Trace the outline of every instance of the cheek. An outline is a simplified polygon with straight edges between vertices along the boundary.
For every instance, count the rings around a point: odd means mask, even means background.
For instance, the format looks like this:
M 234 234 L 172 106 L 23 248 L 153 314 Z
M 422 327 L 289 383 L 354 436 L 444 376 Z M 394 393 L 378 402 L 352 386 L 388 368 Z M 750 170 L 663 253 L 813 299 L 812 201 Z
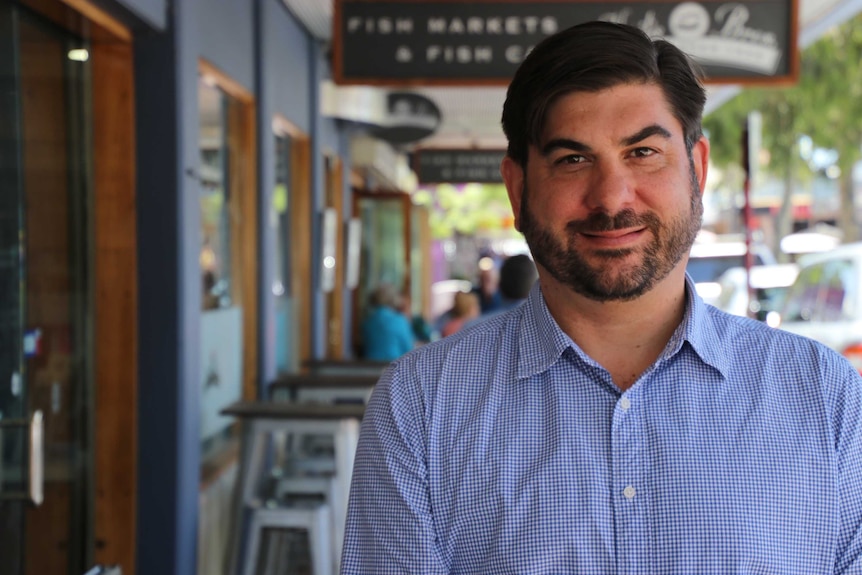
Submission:
M 588 216 L 591 211 L 585 200 L 586 194 L 579 190 L 577 186 L 569 182 L 546 187 L 542 194 L 531 195 L 529 199 L 529 206 L 532 213 L 536 215 L 539 223 L 548 228 L 561 228 L 572 221 L 581 220 Z

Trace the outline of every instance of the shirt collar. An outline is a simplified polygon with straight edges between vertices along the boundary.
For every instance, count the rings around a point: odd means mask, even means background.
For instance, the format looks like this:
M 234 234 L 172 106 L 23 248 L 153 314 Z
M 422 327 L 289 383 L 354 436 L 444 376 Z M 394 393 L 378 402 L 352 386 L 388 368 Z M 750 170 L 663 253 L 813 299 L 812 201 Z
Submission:
M 695 352 L 704 362 L 718 370 L 726 378 L 729 370 L 730 358 L 724 350 L 726 346 L 722 345 L 722 338 L 719 332 L 719 328 L 713 317 L 713 312 L 697 293 L 694 281 L 686 272 L 686 294 L 687 300 L 686 313 L 679 331 Z
M 555 363 L 567 348 L 576 346 L 568 336 L 564 333 L 551 315 L 541 292 L 540 283 L 536 282 L 525 305 L 521 307 L 521 319 L 524 329 L 519 330 L 518 339 L 518 359 L 517 378 L 526 378 L 546 371 Z M 727 376 L 729 365 L 729 358 L 722 350 L 718 331 L 707 305 L 697 293 L 692 278 L 686 273 L 686 309 L 682 322 L 671 338 L 660 359 L 668 358 L 679 352 L 684 342 L 687 342 L 702 361 L 718 370 L 723 376 Z
M 525 303 L 520 310 L 523 329 L 519 329 L 518 340 L 518 351 L 517 378 L 526 378 L 546 371 L 556 362 L 564 351 L 572 345 L 570 338 L 561 330 L 549 311 L 541 291 L 540 282 L 536 281 Z

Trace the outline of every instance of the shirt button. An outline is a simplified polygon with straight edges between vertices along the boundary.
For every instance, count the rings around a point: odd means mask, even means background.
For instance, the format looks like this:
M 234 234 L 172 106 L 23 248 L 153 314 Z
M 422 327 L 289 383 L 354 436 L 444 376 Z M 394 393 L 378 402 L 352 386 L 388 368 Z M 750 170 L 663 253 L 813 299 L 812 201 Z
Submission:
M 620 405 L 623 411 L 627 411 L 631 406 L 631 402 L 629 398 L 627 396 L 623 396 L 620 401 Z
M 634 498 L 636 493 L 636 492 L 635 488 L 631 486 L 628 486 L 624 489 L 623 494 L 626 498 L 630 500 Z

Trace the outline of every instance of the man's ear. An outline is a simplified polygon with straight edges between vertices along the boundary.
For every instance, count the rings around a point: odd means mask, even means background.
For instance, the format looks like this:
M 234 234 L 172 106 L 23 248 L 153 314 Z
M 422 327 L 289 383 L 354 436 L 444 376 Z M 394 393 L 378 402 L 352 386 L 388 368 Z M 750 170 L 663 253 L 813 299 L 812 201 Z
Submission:
M 709 158 L 710 146 L 709 142 L 705 136 L 701 136 L 699 140 L 694 144 L 691 156 L 694 167 L 696 177 L 698 181 L 701 195 L 703 195 L 705 188 L 707 178 Z
M 524 168 L 509 156 L 505 155 L 500 168 L 504 183 L 506 187 L 514 218 L 514 225 L 516 230 L 520 231 L 520 224 L 519 219 L 522 197 L 524 189 L 525 179 Z

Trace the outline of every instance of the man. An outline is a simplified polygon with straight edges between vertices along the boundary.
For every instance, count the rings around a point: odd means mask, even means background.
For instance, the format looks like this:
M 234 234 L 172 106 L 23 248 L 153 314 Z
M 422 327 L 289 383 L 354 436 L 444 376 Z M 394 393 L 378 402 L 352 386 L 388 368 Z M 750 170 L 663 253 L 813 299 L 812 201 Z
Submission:
M 516 254 L 505 259 L 501 266 L 499 291 L 501 295 L 501 306 L 499 311 L 506 311 L 522 303 L 528 296 L 538 277 L 536 267 L 531 258 L 524 254 Z
M 363 358 L 372 361 L 392 361 L 415 347 L 415 338 L 412 326 L 409 319 L 402 310 L 405 302 L 403 297 L 392 284 L 382 283 L 369 295 L 369 309 L 360 326 L 363 348 Z
M 343 573 L 691 574 L 862 573 L 862 423 L 862 379 L 844 359 L 819 344 L 704 305 L 684 271 L 688 252 L 700 224 L 709 145 L 700 133 L 704 91 L 690 63 L 675 47 L 620 24 L 590 23 L 570 28 L 540 43 L 519 68 L 509 88 L 502 119 L 509 145 L 502 171 L 516 218 L 536 261 L 540 280 L 525 304 L 488 322 L 400 359 L 384 373 L 367 408 L 356 458 L 342 565 Z
M 515 308 L 526 300 L 538 277 L 536 267 L 531 258 L 525 254 L 516 254 L 506 258 L 500 266 L 499 283 L 500 305 L 496 310 L 481 314 L 480 316 L 466 323 L 464 327 L 468 327 L 487 320 Z
M 479 261 L 479 269 L 478 284 L 473 287 L 471 291 L 478 296 L 480 304 L 480 310 L 483 314 L 492 312 L 498 310 L 501 304 L 502 297 L 499 288 L 500 276 L 493 258 L 489 256 L 482 256 Z

